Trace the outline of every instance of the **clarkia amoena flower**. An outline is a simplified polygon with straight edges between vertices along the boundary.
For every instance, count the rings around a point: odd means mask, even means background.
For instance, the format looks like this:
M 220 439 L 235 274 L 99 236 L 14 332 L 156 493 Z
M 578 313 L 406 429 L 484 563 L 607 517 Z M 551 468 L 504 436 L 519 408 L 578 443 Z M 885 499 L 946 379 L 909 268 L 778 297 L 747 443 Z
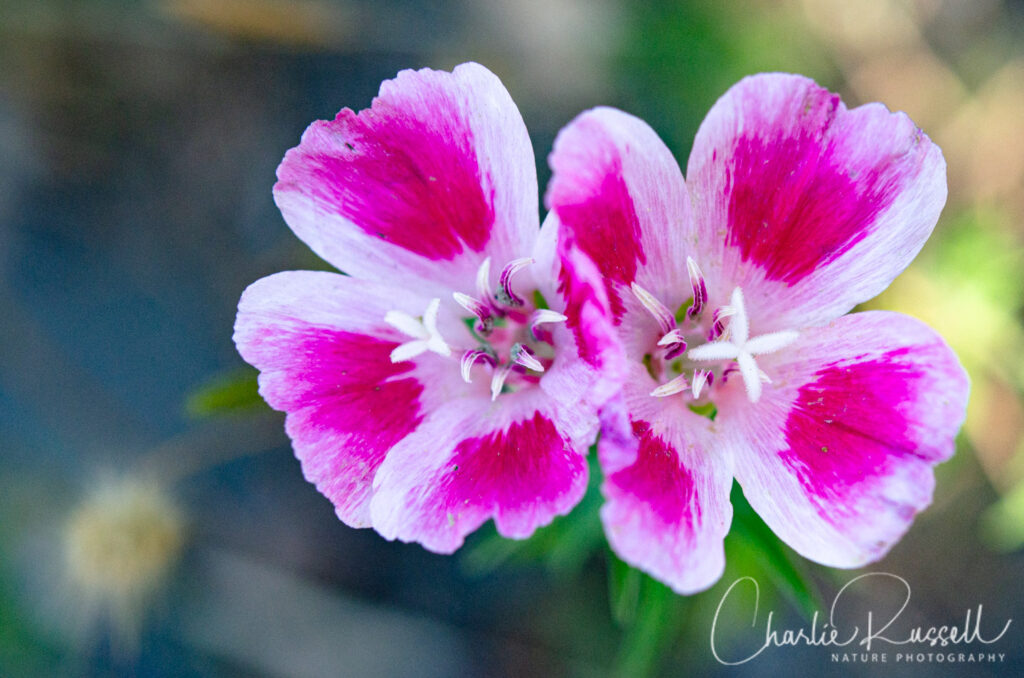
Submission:
M 906 531 L 915 514 L 931 501 L 934 465 L 950 457 L 965 411 L 969 382 L 955 355 L 933 331 L 913 318 L 890 312 L 843 313 L 880 292 L 913 260 L 934 227 L 946 198 L 945 165 L 940 150 L 905 116 L 874 103 L 848 111 L 839 98 L 804 77 L 768 73 L 742 80 L 716 103 L 698 131 L 684 179 L 669 150 L 645 123 L 620 111 L 602 107 L 584 113 L 560 134 L 550 160 L 554 173 L 546 201 L 560 223 L 560 237 L 573 238 L 604 275 L 616 327 L 628 360 L 618 417 L 628 428 L 603 437 L 599 455 L 605 475 L 602 519 L 611 545 L 622 558 L 686 594 L 706 588 L 719 579 L 724 567 L 723 541 L 731 521 L 730 489 L 735 476 L 750 503 L 775 533 L 802 555 L 832 567 L 856 567 L 880 558 Z
M 478 64 L 464 64 L 451 72 L 405 71 L 384 84 L 369 110 L 342 110 L 334 120 L 314 122 L 280 164 L 274 196 L 290 228 L 320 256 L 348 275 L 299 271 L 274 274 L 249 286 L 240 301 L 234 339 L 241 355 L 260 370 L 260 392 L 271 406 L 287 413 L 286 428 L 307 478 L 333 502 L 340 520 L 440 552 L 457 550 L 466 535 L 492 517 L 500 534 L 521 539 L 579 502 L 587 485 L 586 452 L 598 432 L 597 407 L 617 388 L 614 361 L 622 353 L 602 327 L 610 322 L 608 302 L 595 267 L 573 247 L 556 251 L 556 232 L 539 228 L 537 183 L 532 146 L 520 114 L 498 78 Z

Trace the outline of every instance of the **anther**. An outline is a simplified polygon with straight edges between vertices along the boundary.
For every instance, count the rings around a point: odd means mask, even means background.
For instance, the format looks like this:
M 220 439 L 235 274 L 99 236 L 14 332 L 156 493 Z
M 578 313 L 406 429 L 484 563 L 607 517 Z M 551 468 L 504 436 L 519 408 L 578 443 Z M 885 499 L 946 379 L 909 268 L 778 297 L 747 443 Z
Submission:
M 714 377 L 712 370 L 697 369 L 694 372 L 693 380 L 691 385 L 692 393 L 694 399 L 699 399 L 702 391 L 706 385 L 709 389 L 713 383 Z
M 643 288 L 634 281 L 630 287 L 631 291 L 644 308 L 653 316 L 658 323 L 662 333 L 666 334 L 676 327 L 674 315 L 658 300 L 649 292 Z
M 479 333 L 485 335 L 489 334 L 493 329 L 494 321 L 490 307 L 480 301 L 461 292 L 454 292 L 453 297 L 457 303 L 465 309 L 479 318 L 478 322 L 475 329 Z
M 687 389 L 689 385 L 684 375 L 679 375 L 651 391 L 649 395 L 656 397 L 667 397 L 681 392 Z
M 707 291 L 704 277 L 701 270 L 697 264 L 689 255 L 687 258 L 687 267 L 693 295 L 693 302 L 691 306 L 687 311 L 687 319 L 693 319 L 701 313 L 707 301 Z
M 491 259 L 487 256 L 478 268 L 476 282 L 478 297 L 484 304 L 490 307 L 494 307 L 494 299 L 490 287 L 490 267 Z
M 662 337 L 658 342 L 658 346 L 665 346 L 667 349 L 665 355 L 665 360 L 672 360 L 686 350 L 687 344 L 680 330 L 673 329 Z
M 727 305 L 715 310 L 712 316 L 712 327 L 708 335 L 708 341 L 713 341 L 725 334 L 726 325 L 725 324 L 725 319 L 735 314 L 735 309 Z
M 680 329 L 673 329 L 665 334 L 657 343 L 658 346 L 668 346 L 674 344 L 681 343 L 685 345 L 685 340 Z
M 512 277 L 519 271 L 535 262 L 532 258 L 520 258 L 510 262 L 503 268 L 499 277 L 499 283 L 501 287 L 502 300 L 509 305 L 517 306 L 521 306 L 525 303 L 523 299 L 516 295 L 511 286 Z
M 463 380 L 467 383 L 471 383 L 471 370 L 473 366 L 478 360 L 482 360 L 486 363 L 494 365 L 496 361 L 487 351 L 476 349 L 464 353 L 460 364 L 461 373 Z
M 493 402 L 495 400 L 501 392 L 505 382 L 511 370 L 511 364 L 507 363 L 496 368 L 492 376 L 491 385 L 491 396 Z
M 546 341 L 550 341 L 550 334 L 547 330 L 539 331 L 539 326 L 547 323 L 564 322 L 568 320 L 567 316 L 549 309 L 538 309 L 531 316 L 529 322 L 531 336 L 536 340 Z
M 544 366 L 536 357 L 533 351 L 528 346 L 518 343 L 512 346 L 511 353 L 512 361 L 528 369 L 540 372 L 544 372 Z

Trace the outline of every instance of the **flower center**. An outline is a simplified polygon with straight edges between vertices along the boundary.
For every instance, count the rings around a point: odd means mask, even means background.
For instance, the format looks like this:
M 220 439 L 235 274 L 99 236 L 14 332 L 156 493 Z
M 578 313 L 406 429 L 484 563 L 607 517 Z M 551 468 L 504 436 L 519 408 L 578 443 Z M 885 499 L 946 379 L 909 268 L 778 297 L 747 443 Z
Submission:
M 515 274 L 534 262 L 530 258 L 514 259 L 501 270 L 498 286 L 492 286 L 490 280 L 490 258 L 486 258 L 478 269 L 475 296 L 459 292 L 453 292 L 453 299 L 472 316 L 464 318 L 469 333 L 478 346 L 461 352 L 460 371 L 463 379 L 471 384 L 474 368 L 484 368 L 490 371 L 492 401 L 501 393 L 514 391 L 526 384 L 535 384 L 554 359 L 551 331 L 541 326 L 547 323 L 565 322 L 566 316 L 546 308 L 541 295 L 535 293 L 525 298 L 517 294 L 512 284 Z M 390 311 L 384 320 L 413 339 L 397 347 L 391 354 L 392 362 L 408 360 L 429 350 L 444 356 L 451 356 L 452 349 L 437 332 L 437 315 L 441 299 L 433 299 L 420 320 L 398 311 Z
M 787 330 L 749 337 L 749 321 L 742 291 L 738 286 L 733 290 L 729 305 L 714 310 L 708 319 L 704 313 L 708 297 L 703 274 L 691 257 L 686 261 L 694 298 L 684 317 L 678 319 L 647 291 L 633 282 L 632 290 L 637 299 L 658 323 L 662 334 L 655 348 L 644 356 L 644 362 L 653 378 L 662 384 L 650 393 L 655 397 L 667 397 L 689 390 L 689 397 L 698 402 L 703 394 L 710 400 L 716 379 L 721 386 L 732 372 L 738 371 L 743 380 L 749 400 L 756 403 L 761 396 L 763 383 L 772 381 L 758 366 L 755 357 L 773 353 L 793 343 L 798 337 L 798 332 Z M 688 345 L 707 341 L 687 351 Z

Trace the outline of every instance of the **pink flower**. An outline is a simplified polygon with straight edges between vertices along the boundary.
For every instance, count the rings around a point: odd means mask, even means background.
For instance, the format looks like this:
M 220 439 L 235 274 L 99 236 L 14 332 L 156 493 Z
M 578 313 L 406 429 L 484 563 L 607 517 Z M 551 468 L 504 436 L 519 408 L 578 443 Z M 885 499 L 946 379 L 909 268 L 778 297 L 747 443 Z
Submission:
M 260 392 L 270 405 L 287 413 L 286 427 L 306 477 L 334 503 L 339 519 L 354 527 L 372 526 L 386 538 L 419 542 L 435 552 L 454 552 L 467 534 L 492 517 L 501 535 L 522 538 L 575 506 L 588 484 L 585 455 L 598 430 L 596 408 L 610 392 L 605 357 L 618 355 L 614 342 L 599 331 L 608 305 L 594 266 L 576 251 L 555 252 L 555 231 L 539 229 L 537 184 L 532 147 L 520 114 L 497 77 L 478 64 L 465 64 L 451 72 L 405 71 L 383 84 L 370 109 L 357 113 L 345 108 L 333 121 L 314 122 L 280 165 L 273 195 L 291 229 L 320 256 L 349 275 L 300 271 L 279 273 L 255 282 L 241 297 L 234 339 L 241 355 L 260 370 Z
M 934 227 L 946 197 L 945 165 L 940 151 L 906 116 L 872 104 L 848 111 L 838 97 L 799 76 L 767 73 L 740 81 L 715 104 L 697 133 L 685 180 L 667 148 L 643 121 L 604 107 L 581 114 L 558 138 L 550 161 L 555 173 L 547 198 L 564 236 L 572 237 L 603 274 L 628 363 L 620 404 L 633 439 L 624 445 L 605 434 L 598 454 L 606 475 L 602 519 L 611 545 L 622 558 L 686 594 L 714 584 L 724 569 L 723 541 L 732 517 L 729 495 L 734 475 L 752 506 L 779 537 L 804 556 L 833 567 L 856 567 L 882 557 L 907 529 L 915 514 L 929 504 L 934 486 L 933 466 L 951 456 L 967 403 L 968 377 L 940 336 L 915 319 L 890 312 L 843 313 L 882 291 L 916 255 Z

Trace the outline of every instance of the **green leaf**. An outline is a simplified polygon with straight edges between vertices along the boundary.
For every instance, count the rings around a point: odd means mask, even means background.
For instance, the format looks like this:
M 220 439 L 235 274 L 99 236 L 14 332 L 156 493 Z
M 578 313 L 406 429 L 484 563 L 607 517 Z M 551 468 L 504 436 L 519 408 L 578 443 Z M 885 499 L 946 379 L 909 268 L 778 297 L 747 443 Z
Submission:
M 745 498 L 738 484 L 734 484 L 731 500 L 734 508 L 734 517 L 729 539 L 740 542 L 742 546 L 755 552 L 760 556 L 755 560 L 784 595 L 803 614 L 809 619 L 824 606 L 821 594 L 809 576 L 803 561 L 789 550 L 754 511 Z
M 517 556 L 522 556 L 527 542 L 504 538 L 495 531 L 492 524 L 480 529 L 480 534 L 476 535 L 471 543 L 464 549 L 459 563 L 462 569 L 467 575 L 478 577 L 486 575 L 515 560 Z
M 617 654 L 613 675 L 631 678 L 641 678 L 653 675 L 658 669 L 662 655 L 670 642 L 680 631 L 680 620 L 689 600 L 677 595 L 666 586 L 647 575 L 625 564 L 609 551 L 608 557 L 610 603 L 615 621 L 624 628 L 623 638 Z
M 608 565 L 609 599 L 613 619 L 621 626 L 630 626 L 635 622 L 639 605 L 640 591 L 643 574 L 637 570 L 626 564 L 609 551 L 607 555 Z
M 1024 546 L 1024 481 L 993 504 L 982 514 L 980 523 L 982 540 L 992 549 L 999 552 L 1010 552 Z
M 586 562 L 604 547 L 605 537 L 599 513 L 603 500 L 599 490 L 601 476 L 592 469 L 588 490 L 583 499 L 569 515 L 558 520 L 555 526 L 560 529 L 553 534 L 544 562 L 549 571 L 558 576 L 571 576 L 577 574 L 582 569 Z
M 185 407 L 188 414 L 198 417 L 207 417 L 263 410 L 268 408 L 258 392 L 257 371 L 248 366 L 217 377 L 198 387 L 188 396 Z
M 713 402 L 709 402 L 702 404 L 689 404 L 688 407 L 694 413 L 714 421 L 717 414 L 717 409 Z

